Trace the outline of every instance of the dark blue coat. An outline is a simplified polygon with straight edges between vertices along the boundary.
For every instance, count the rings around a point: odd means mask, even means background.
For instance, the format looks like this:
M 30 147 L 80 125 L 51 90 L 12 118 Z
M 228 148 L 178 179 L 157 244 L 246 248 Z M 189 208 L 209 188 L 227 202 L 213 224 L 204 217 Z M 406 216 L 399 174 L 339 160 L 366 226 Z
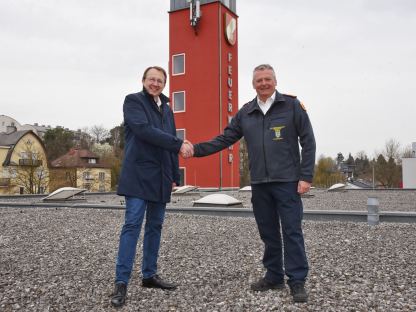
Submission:
M 316 144 L 312 127 L 308 115 L 298 99 L 294 96 L 287 95 L 276 92 L 275 100 L 265 116 L 257 104 L 257 98 L 246 104 L 239 110 L 222 134 L 209 141 L 193 145 L 196 157 L 206 156 L 224 149 L 237 141 L 244 135 L 248 151 L 251 183 L 255 184 L 271 182 L 294 182 L 300 180 L 312 182 L 314 169 Z M 299 143 L 303 149 L 300 155 Z
M 117 193 L 118 195 L 131 196 L 154 202 L 169 202 L 172 189 L 172 183 L 175 182 L 178 186 L 180 181 L 179 171 L 178 154 L 183 141 L 176 137 L 176 129 L 172 111 L 168 105 L 168 98 L 161 93 L 160 97 L 162 104 L 162 112 L 159 111 L 157 105 L 149 94 L 144 90 L 138 93 L 127 95 L 123 106 L 125 134 L 125 146 L 123 163 Z

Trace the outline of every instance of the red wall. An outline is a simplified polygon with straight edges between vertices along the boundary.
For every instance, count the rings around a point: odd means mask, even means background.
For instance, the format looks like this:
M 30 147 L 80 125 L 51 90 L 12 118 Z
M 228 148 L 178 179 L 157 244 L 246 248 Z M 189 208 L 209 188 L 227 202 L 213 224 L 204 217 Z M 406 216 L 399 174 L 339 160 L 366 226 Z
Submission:
M 208 140 L 222 132 L 228 123 L 228 118 L 236 113 L 238 109 L 238 41 L 232 46 L 227 43 L 224 32 L 224 13 L 227 12 L 236 18 L 234 14 L 219 2 L 201 5 L 202 16 L 198 24 L 196 34 L 189 21 L 189 9 L 170 12 L 169 47 L 170 96 L 173 100 L 172 92 L 185 91 L 185 112 L 175 112 L 176 128 L 186 128 L 186 139 L 196 143 Z M 237 142 L 232 150 L 226 149 L 221 152 L 207 157 L 187 159 L 180 158 L 180 167 L 185 167 L 185 183 L 205 187 L 239 187 L 239 148 Z M 172 55 L 185 53 L 185 74 L 172 76 Z M 228 89 L 232 90 L 232 100 L 228 101 Z M 230 75 L 232 79 L 232 87 L 230 89 L 227 82 Z M 231 165 L 228 160 L 228 154 L 234 155 Z M 232 112 L 228 112 L 228 102 L 232 102 Z M 232 65 L 232 74 L 228 75 L 228 65 Z M 228 61 L 228 53 L 232 53 L 232 61 Z M 222 162 L 222 175 L 219 167 Z

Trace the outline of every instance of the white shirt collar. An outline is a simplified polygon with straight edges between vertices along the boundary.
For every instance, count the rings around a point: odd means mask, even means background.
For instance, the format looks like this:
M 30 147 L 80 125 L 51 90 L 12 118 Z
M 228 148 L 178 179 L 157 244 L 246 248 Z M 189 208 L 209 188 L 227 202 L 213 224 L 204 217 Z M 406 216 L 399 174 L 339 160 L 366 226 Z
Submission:
M 162 104 L 160 97 L 157 97 L 157 100 L 155 101 L 159 108 Z
M 257 95 L 257 102 L 259 107 L 262 111 L 264 115 L 265 115 L 273 103 L 275 99 L 276 95 L 276 90 L 264 103 Z
M 276 91 L 274 92 L 273 93 L 264 103 L 257 95 L 257 100 L 258 104 L 267 104 L 271 102 L 272 103 L 274 102 L 276 95 Z

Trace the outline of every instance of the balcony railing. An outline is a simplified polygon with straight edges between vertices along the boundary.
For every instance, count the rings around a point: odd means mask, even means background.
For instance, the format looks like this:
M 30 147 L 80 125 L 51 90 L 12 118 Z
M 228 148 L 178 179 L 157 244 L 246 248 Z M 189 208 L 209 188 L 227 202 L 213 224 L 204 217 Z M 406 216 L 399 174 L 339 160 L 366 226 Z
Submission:
M 42 160 L 36 159 L 19 159 L 19 165 L 22 166 L 38 166 L 42 165 Z
M 0 187 L 8 187 L 10 184 L 10 178 L 0 178 Z

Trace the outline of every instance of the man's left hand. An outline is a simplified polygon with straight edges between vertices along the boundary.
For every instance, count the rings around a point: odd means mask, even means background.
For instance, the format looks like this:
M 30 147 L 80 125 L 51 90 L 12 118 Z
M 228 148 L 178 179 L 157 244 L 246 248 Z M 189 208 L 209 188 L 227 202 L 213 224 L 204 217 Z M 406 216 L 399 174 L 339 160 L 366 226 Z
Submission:
M 311 183 L 304 181 L 299 181 L 298 184 L 297 192 L 300 194 L 302 194 L 306 193 L 310 190 L 311 184 Z

